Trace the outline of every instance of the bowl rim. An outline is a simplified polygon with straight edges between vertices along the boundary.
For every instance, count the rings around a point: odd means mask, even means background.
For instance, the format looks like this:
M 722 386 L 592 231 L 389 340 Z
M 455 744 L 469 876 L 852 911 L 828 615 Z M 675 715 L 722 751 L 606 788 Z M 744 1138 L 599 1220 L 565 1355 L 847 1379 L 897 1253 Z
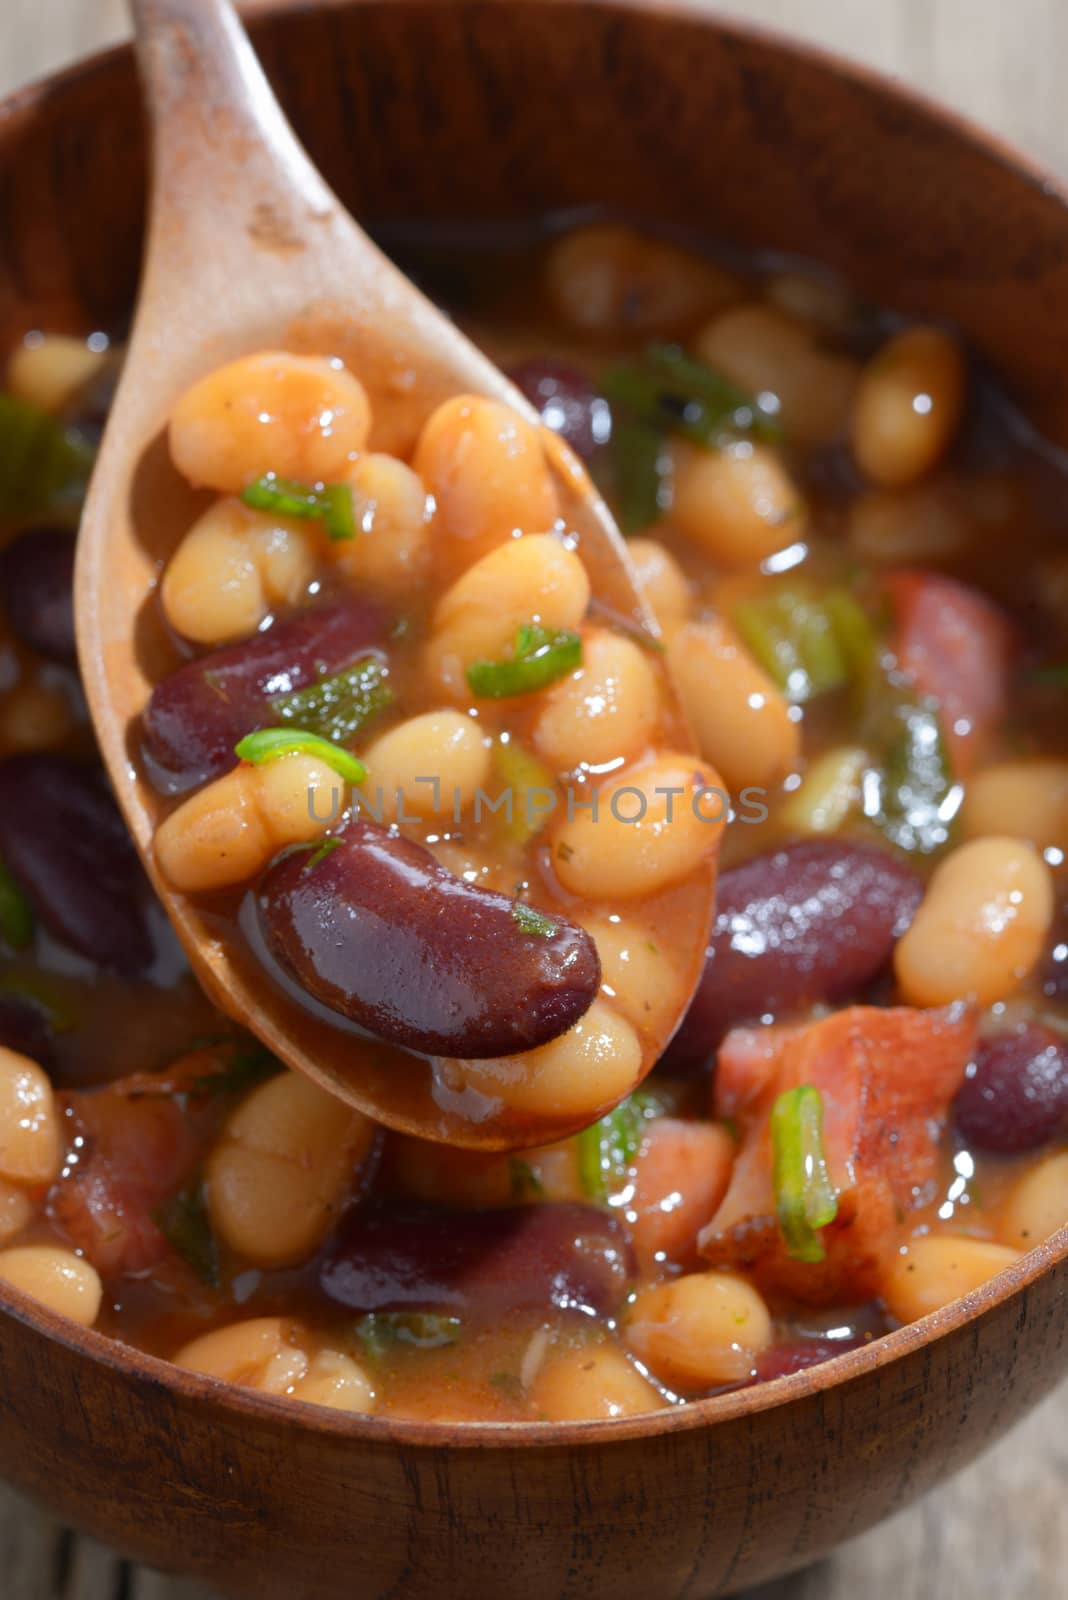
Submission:
M 268 1395 L 185 1369 L 92 1328 L 84 1328 L 9 1285 L 0 1281 L 0 1316 L 109 1371 L 114 1377 L 168 1390 L 232 1417 L 291 1427 L 372 1446 L 396 1445 L 417 1448 L 546 1450 L 581 1445 L 609 1445 L 724 1424 L 796 1402 L 874 1373 L 989 1315 L 1068 1261 L 1067 1224 L 983 1285 L 921 1319 L 807 1369 L 703 1399 L 631 1417 L 567 1422 L 525 1421 L 427 1421 L 338 1411 L 288 1398 Z M 668 22 L 694 22 L 736 44 L 758 43 L 819 68 L 856 88 L 897 104 L 979 150 L 1063 208 L 1068 223 L 1068 188 L 1039 161 L 1004 137 L 919 90 L 872 67 L 771 26 L 707 10 L 699 0 L 517 0 L 524 6 L 576 6 L 607 12 L 652 14 Z M 0 101 L 0 143 L 20 121 L 29 121 L 47 98 L 114 70 L 133 53 L 129 40 L 93 54 L 19 88 Z M 348 9 L 385 0 L 258 0 L 242 8 L 252 31 L 273 16 Z M 451 0 L 390 0 L 391 6 L 448 4 Z M 513 0 L 482 0 L 507 7 Z

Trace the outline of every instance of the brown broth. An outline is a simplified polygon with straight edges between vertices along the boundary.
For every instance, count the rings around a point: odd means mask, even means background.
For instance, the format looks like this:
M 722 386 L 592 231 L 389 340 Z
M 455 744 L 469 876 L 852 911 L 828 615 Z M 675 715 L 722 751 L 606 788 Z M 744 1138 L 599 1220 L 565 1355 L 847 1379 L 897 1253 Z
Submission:
M 425 1350 L 403 1345 L 372 1352 L 354 1316 L 325 1300 L 317 1279 L 322 1252 L 297 1268 L 259 1269 L 221 1252 L 217 1284 L 208 1284 L 174 1251 L 144 1276 L 109 1280 L 98 1327 L 115 1337 L 167 1358 L 204 1331 L 246 1318 L 273 1315 L 302 1320 L 318 1345 L 354 1354 L 372 1372 L 382 1413 L 446 1420 L 537 1420 L 536 1377 L 555 1353 L 625 1338 L 626 1306 L 616 1318 L 590 1318 L 571 1311 L 524 1312 L 498 1322 L 473 1320 L 456 1341 Z M 991 594 L 1013 622 L 1021 642 L 1010 685 L 1011 713 L 995 731 L 983 760 L 1068 754 L 1062 682 L 1044 680 L 1040 669 L 1062 664 L 1068 652 L 1068 479 L 1062 462 L 1035 437 L 988 375 L 972 372 L 967 417 L 951 453 L 921 490 L 959 532 L 959 545 L 937 561 L 937 570 Z M 52 1017 L 56 1087 L 65 1091 L 161 1069 L 213 1033 L 231 1033 L 201 998 L 173 948 L 146 982 L 95 973 L 39 932 L 31 949 L 0 960 L 0 995 L 20 995 Z M 583 337 L 552 318 L 542 287 L 545 252 L 558 224 L 520 236 L 461 229 L 438 235 L 394 230 L 384 240 L 502 366 L 545 356 L 578 366 L 596 380 L 609 364 L 640 351 L 645 337 Z M 908 1236 L 934 1232 L 997 1240 L 1001 1213 L 1016 1180 L 1033 1166 L 1038 1153 L 1009 1158 L 971 1153 L 950 1123 L 942 1137 L 937 1178 L 907 1217 Z M 860 566 L 847 534 L 851 509 L 866 489 L 842 441 L 808 452 L 784 448 L 810 510 L 810 526 L 796 571 L 815 582 L 835 581 Z M 493 888 L 528 891 L 534 904 L 570 908 L 544 853 L 504 841 L 494 819 L 459 826 L 427 824 L 422 839 L 457 861 L 464 852 L 496 859 Z M 47 682 L 69 701 L 72 715 L 55 745 L 81 757 L 91 748 L 83 707 L 72 674 L 41 661 L 5 629 L 0 635 L 0 759 L 28 746 L 5 732 L 5 712 L 30 685 Z M 815 1309 L 772 1297 L 776 1342 L 825 1337 L 866 1339 L 890 1325 L 878 1303 Z M 692 581 L 696 609 L 728 606 L 741 590 L 775 583 L 775 562 L 742 577 L 721 573 L 666 518 L 655 532 Z M 838 321 L 819 333 L 831 349 L 863 358 L 900 324 L 893 315 L 857 306 L 837 285 L 830 289 Z M 802 712 L 806 761 L 855 739 L 855 713 L 847 689 L 815 700 Z M 996 1030 L 1018 1019 L 1040 1019 L 1058 1032 L 1068 1032 L 1068 1009 L 1049 990 L 1041 965 L 1011 1000 L 991 1006 L 982 1026 Z M 426 607 L 407 606 L 404 632 L 391 651 L 398 701 L 372 734 L 418 706 L 415 663 L 426 632 Z M 767 821 L 729 827 L 722 859 L 726 866 L 761 854 L 789 837 L 782 810 L 797 786 L 768 797 Z M 384 1134 L 350 1201 L 357 1206 L 367 1191 L 392 1204 L 406 1195 L 395 1136 Z M 641 907 L 650 938 L 686 963 L 680 920 L 689 913 L 683 891 L 668 891 Z M 659 1088 L 671 1113 L 693 1119 L 710 1115 L 706 1086 L 662 1080 Z M 797 263 L 739 260 L 728 251 L 722 258 L 759 295 Z M 488 707 L 481 712 L 487 729 L 525 740 L 530 714 Z M 561 1157 L 567 1176 L 550 1198 L 581 1198 L 581 1174 L 572 1140 Z M 42 1210 L 18 1243 L 67 1238 Z M 1066 901 L 1064 854 L 1049 850 L 1059 905 Z M 242 894 L 212 902 L 216 915 L 232 926 Z M 878 838 L 870 822 L 853 816 L 841 831 L 860 838 Z M 707 1390 L 675 1392 L 651 1374 L 668 1404 Z M 940 858 L 936 855 L 912 863 L 925 875 Z M 626 1216 L 626 1178 L 613 1201 Z M 647 1052 L 661 1043 L 653 1029 L 642 1034 Z M 503 1179 L 501 1166 L 491 1170 L 486 1195 Z M 459 1192 L 453 1203 L 468 1207 L 472 1196 Z

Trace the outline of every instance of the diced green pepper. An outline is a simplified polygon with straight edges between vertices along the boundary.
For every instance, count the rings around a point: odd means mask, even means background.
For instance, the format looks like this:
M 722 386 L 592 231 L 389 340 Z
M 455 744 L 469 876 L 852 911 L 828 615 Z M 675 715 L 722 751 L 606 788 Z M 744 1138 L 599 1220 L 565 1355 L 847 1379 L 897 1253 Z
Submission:
M 301 728 L 266 728 L 245 736 L 234 748 L 239 759 L 256 766 L 295 754 L 304 754 L 317 758 L 350 784 L 361 784 L 366 777 L 366 767 L 348 751 L 310 731 Z
M 309 484 L 282 478 L 271 471 L 249 485 L 241 494 L 242 501 L 252 509 L 287 517 L 322 521 L 330 539 L 334 541 L 349 541 L 357 536 L 352 489 L 346 484 Z
M 839 1198 L 828 1173 L 822 1138 L 823 1104 L 820 1092 L 807 1084 L 780 1094 L 772 1107 L 771 1124 L 773 1159 L 773 1186 L 779 1223 L 789 1256 L 812 1265 L 825 1259 L 826 1250 L 819 1232 L 836 1219 Z
M 500 660 L 477 660 L 467 668 L 466 677 L 472 692 L 480 698 L 509 698 L 540 690 L 580 666 L 582 661 L 582 642 L 579 634 L 566 630 L 554 630 L 532 623 L 518 628 L 512 658 Z

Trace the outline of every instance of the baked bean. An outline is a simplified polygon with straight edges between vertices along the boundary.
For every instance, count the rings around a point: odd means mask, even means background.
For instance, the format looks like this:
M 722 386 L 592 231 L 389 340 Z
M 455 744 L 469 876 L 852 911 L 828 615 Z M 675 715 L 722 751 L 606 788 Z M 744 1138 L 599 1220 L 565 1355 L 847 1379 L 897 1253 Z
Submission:
M 176 1365 L 245 1387 L 343 1411 L 369 1414 L 375 1410 L 375 1392 L 369 1376 L 350 1356 L 328 1348 L 310 1354 L 313 1337 L 309 1329 L 289 1319 L 266 1316 L 219 1328 L 186 1344 L 174 1358 Z
M 726 1273 L 710 1271 L 688 1275 L 641 1289 L 631 1306 L 623 1334 L 630 1349 L 663 1383 L 684 1391 L 743 1381 L 752 1376 L 757 1356 L 773 1342 L 772 1320 L 762 1297 L 746 1280 Z
M 618 1101 L 636 1084 L 642 1063 L 641 1044 L 631 1025 L 600 999 L 595 1000 L 582 1018 L 565 1033 L 539 1048 L 508 1057 L 461 1061 L 457 1067 L 464 1083 L 491 1097 L 499 1098 L 508 1108 L 535 1116 L 576 1117 L 588 1114 L 591 1118 Z
M 601 964 L 602 992 L 615 1007 L 641 1028 L 660 1032 L 677 1009 L 680 1000 L 678 975 L 646 926 L 615 914 L 610 917 L 585 920 L 584 924 L 596 943 Z
M 266 1268 L 298 1263 L 313 1253 L 333 1224 L 374 1141 L 374 1123 L 297 1073 L 283 1072 L 254 1090 L 229 1117 L 205 1169 L 205 1195 L 214 1230 L 240 1257 Z
M 218 1328 L 193 1340 L 180 1349 L 173 1359 L 177 1365 L 231 1383 L 275 1394 L 291 1393 L 308 1370 L 308 1357 L 304 1348 L 305 1330 L 292 1320 L 278 1317 L 262 1317 Z
M 377 820 L 380 798 L 382 818 L 391 822 L 398 816 L 455 819 L 471 808 L 477 792 L 488 783 L 491 765 L 490 742 L 476 721 L 456 710 L 442 709 L 412 717 L 383 734 L 369 746 L 363 757 L 369 772 L 364 788 Z
M 46 683 L 38 675 L 26 678 L 0 700 L 0 746 L 11 752 L 26 753 L 46 752 L 63 743 L 74 729 L 74 716 L 70 699 L 61 686 Z
M 431 527 L 434 504 L 418 474 L 397 458 L 377 452 L 362 455 L 349 474 L 358 531 L 354 539 L 337 543 L 330 552 L 335 565 L 355 587 L 364 587 L 391 596 L 410 591 L 422 580 L 431 556 Z
M 583 621 L 590 598 L 590 583 L 580 558 L 552 535 L 542 534 L 511 541 L 482 557 L 448 589 L 435 610 L 427 656 L 428 674 L 441 686 L 467 701 L 471 696 L 464 669 L 477 659 L 499 659 L 512 648 L 518 628 L 534 621 L 549 629 L 574 629 Z
M 889 1313 L 903 1323 L 913 1322 L 948 1305 L 959 1298 L 981 1287 L 1003 1269 L 1019 1259 L 1018 1252 L 1000 1244 L 968 1237 L 931 1235 L 916 1238 L 896 1257 L 882 1293 Z
M 9 361 L 5 377 L 5 387 L 9 393 L 49 414 L 61 414 L 103 373 L 114 357 L 108 349 L 93 349 L 84 339 L 57 335 L 33 336 L 18 346 Z
M 956 434 L 964 404 L 965 370 L 959 347 L 949 335 L 935 327 L 912 327 L 888 340 L 864 368 L 855 398 L 851 428 L 852 449 L 859 467 L 874 482 L 885 487 L 903 487 L 921 478 L 941 460 Z
M 847 288 L 836 280 L 799 273 L 780 273 L 768 280 L 764 290 L 768 301 L 786 314 L 823 332 L 851 332 L 857 320 L 857 302 Z
M 1013 1188 L 1003 1211 L 999 1233 L 1007 1244 L 1022 1251 L 1030 1250 L 1068 1224 L 1068 1150 L 1049 1156 L 1028 1170 Z
M 0 1280 L 39 1301 L 50 1310 L 86 1327 L 92 1326 L 98 1314 L 102 1297 L 102 1285 L 98 1274 L 90 1264 L 70 1251 L 56 1246 L 40 1244 L 15 1247 L 0 1252 Z
M 412 467 L 435 501 L 434 539 L 455 542 L 454 555 L 474 561 L 519 533 L 541 534 L 552 528 L 560 515 L 559 499 L 537 428 L 499 402 L 472 396 L 457 396 L 441 404 L 427 421 L 413 455 Z
M 161 585 L 161 599 L 168 622 L 177 632 L 198 645 L 216 645 L 253 634 L 276 606 L 293 606 L 303 600 L 316 576 L 317 560 L 316 540 L 309 523 L 281 518 L 248 509 L 238 499 L 220 499 L 189 530 L 165 569 Z
M 583 929 L 555 914 L 541 922 L 533 908 L 519 909 L 515 900 L 455 878 L 422 846 L 357 817 L 336 838 L 341 842 L 316 861 L 297 851 L 274 863 L 261 884 L 258 904 L 265 940 L 275 956 L 317 1000 L 378 1036 L 412 1050 L 448 1056 L 496 1056 L 528 1050 L 564 1033 L 587 1009 L 598 988 L 600 973 L 595 947 Z
M 716 618 L 685 624 L 668 642 L 668 664 L 702 756 L 718 769 L 735 797 L 746 787 L 768 788 L 777 784 L 799 764 L 801 753 L 801 729 L 783 695 L 724 621 Z
M 336 359 L 268 350 L 233 361 L 200 380 L 181 397 L 172 413 L 169 429 L 170 452 L 176 466 L 192 484 L 228 494 L 239 494 L 249 484 L 267 473 L 312 484 L 345 481 L 357 454 L 364 449 L 370 429 L 371 409 L 363 384 Z
M 692 608 L 693 597 L 689 582 L 675 558 L 667 548 L 658 541 L 648 537 L 636 537 L 627 540 L 627 549 L 639 586 L 663 633 L 667 635 L 686 620 Z
M 953 560 L 965 550 L 976 526 L 958 484 L 938 479 L 902 489 L 873 490 L 856 498 L 849 506 L 847 522 L 848 548 L 859 560 L 883 567 L 905 566 L 917 564 L 936 565 Z
M 721 268 L 661 239 L 649 238 L 622 224 L 600 223 L 572 231 L 552 245 L 546 264 L 546 292 L 555 312 L 575 329 L 608 334 L 623 332 L 667 333 L 681 331 L 718 307 L 735 301 L 742 291 L 736 279 Z
M 59 1122 L 51 1084 L 47 1076 L 35 1062 L 11 1050 L 0 1046 L 0 1176 L 12 1182 L 28 1185 L 47 1185 L 55 1178 L 60 1162 Z
M 294 1390 L 294 1398 L 303 1402 L 352 1413 L 369 1414 L 375 1410 L 375 1393 L 369 1376 L 350 1356 L 334 1350 L 322 1350 L 312 1357 L 306 1373 Z
M 776 397 L 786 437 L 805 448 L 829 443 L 845 431 L 857 381 L 857 366 L 850 358 L 822 349 L 811 328 L 774 306 L 751 304 L 729 309 L 700 331 L 694 343 L 695 355 L 750 394 Z
M 686 757 L 665 752 L 621 772 L 593 792 L 583 811 L 578 800 L 571 799 L 571 815 L 563 818 L 554 829 L 550 840 L 553 867 L 562 885 L 571 893 L 588 900 L 626 900 L 651 896 L 686 878 L 716 852 L 729 809 L 729 799 L 717 772 Z
M 586 1345 L 551 1355 L 541 1368 L 531 1391 L 532 1404 L 539 1420 L 558 1422 L 606 1419 L 643 1414 L 663 1408 L 667 1402 L 615 1344 Z
M 7 1245 L 20 1234 L 33 1217 L 35 1208 L 33 1201 L 24 1188 L 0 1176 L 0 1245 Z
M 904 999 L 912 1005 L 935 1006 L 969 997 L 986 1006 L 1012 995 L 1041 958 L 1054 911 L 1050 870 L 1031 846 L 1011 838 L 993 837 L 972 841 L 953 850 L 935 870 L 914 921 L 895 949 L 894 968 Z
M 631 760 L 641 754 L 655 730 L 660 716 L 659 680 L 646 651 L 631 640 L 607 630 L 591 629 L 584 634 L 582 666 L 546 690 L 532 731 L 535 750 L 556 772 L 567 772 L 585 766 L 596 769 L 618 760 Z
M 679 442 L 673 448 L 673 495 L 669 520 L 720 567 L 731 569 L 758 567 L 767 557 L 805 538 L 809 521 L 800 493 L 775 451 L 763 444 L 739 439 L 712 452 Z
M 285 846 L 318 838 L 347 805 L 348 786 L 329 766 L 315 757 L 293 754 L 255 766 L 244 764 L 193 794 L 165 819 L 155 833 L 154 847 L 159 867 L 171 885 L 184 892 L 206 891 L 239 883 L 256 876 L 263 866 Z
M 962 814 L 962 830 L 967 839 L 998 835 L 1027 840 L 1039 850 L 1056 849 L 1068 853 L 1068 761 L 1034 759 L 1003 763 L 979 771 L 967 783 Z

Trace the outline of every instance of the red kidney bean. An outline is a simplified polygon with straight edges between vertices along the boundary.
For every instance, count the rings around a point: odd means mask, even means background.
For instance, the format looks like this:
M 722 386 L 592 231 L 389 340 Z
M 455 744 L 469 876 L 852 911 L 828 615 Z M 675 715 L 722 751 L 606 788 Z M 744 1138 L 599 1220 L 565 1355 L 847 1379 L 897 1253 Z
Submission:
M 581 458 L 589 460 L 599 446 L 607 442 L 611 431 L 611 413 L 608 401 L 598 394 L 591 380 L 578 369 L 546 358 L 529 360 L 508 370 L 509 378 L 538 411 L 544 424 L 563 437 Z
M 178 668 L 155 687 L 143 718 L 142 735 L 146 772 L 157 791 L 167 794 L 180 794 L 236 766 L 234 746 L 244 734 L 271 723 L 270 698 L 307 686 L 321 676 L 340 671 L 383 636 L 385 623 L 382 612 L 370 602 L 352 599 L 301 612 L 244 641 L 229 645 Z
M 594 942 L 583 929 L 555 915 L 538 931 L 525 931 L 515 900 L 471 885 L 448 871 L 423 847 L 365 820 L 355 819 L 325 855 L 315 845 L 290 852 L 270 866 L 257 892 L 261 924 L 269 949 L 315 999 L 386 1041 L 419 1052 L 469 1058 L 495 1057 L 529 1050 L 563 1033 L 585 1013 L 599 989 L 600 966 Z
M 54 1059 L 51 1030 L 42 1012 L 30 1002 L 15 996 L 0 996 L 0 1045 L 30 1058 L 51 1074 L 54 1069 Z
M 835 1339 L 824 1337 L 803 1337 L 774 1345 L 757 1358 L 754 1382 L 766 1382 L 816 1366 L 848 1351 L 862 1347 L 866 1341 L 862 1337 Z
M 572 1308 L 607 1316 L 621 1304 L 634 1269 L 628 1239 L 620 1222 L 606 1211 L 579 1203 L 547 1203 L 494 1211 L 468 1213 L 356 1209 L 321 1268 L 320 1285 L 330 1300 L 359 1312 L 413 1309 L 441 1310 L 466 1316 L 491 1318 L 526 1309 Z
M 157 955 L 149 923 L 150 892 L 123 821 L 101 772 L 56 754 L 24 754 L 0 761 L 0 856 L 24 892 L 40 920 L 54 937 L 99 967 L 132 975 L 149 970 Z
M 1038 1024 L 1026 1024 L 1014 1030 L 982 1040 L 955 1103 L 955 1118 L 961 1135 L 972 1149 L 1003 1154 L 1023 1153 L 1053 1141 L 1068 1125 L 1068 1037 Z
M 74 665 L 76 657 L 73 599 L 74 535 L 65 529 L 41 528 L 27 532 L 0 551 L 0 592 L 11 628 L 21 641 L 46 658 Z
M 673 1066 L 693 1068 L 705 1062 L 730 1027 L 766 1014 L 783 1015 L 818 1002 L 834 1002 L 857 993 L 887 969 L 895 943 L 908 926 L 922 898 L 922 881 L 909 867 L 879 847 L 841 839 L 809 839 L 753 859 L 722 873 L 717 888 L 717 911 L 703 974 L 692 1004 L 666 1057 Z

